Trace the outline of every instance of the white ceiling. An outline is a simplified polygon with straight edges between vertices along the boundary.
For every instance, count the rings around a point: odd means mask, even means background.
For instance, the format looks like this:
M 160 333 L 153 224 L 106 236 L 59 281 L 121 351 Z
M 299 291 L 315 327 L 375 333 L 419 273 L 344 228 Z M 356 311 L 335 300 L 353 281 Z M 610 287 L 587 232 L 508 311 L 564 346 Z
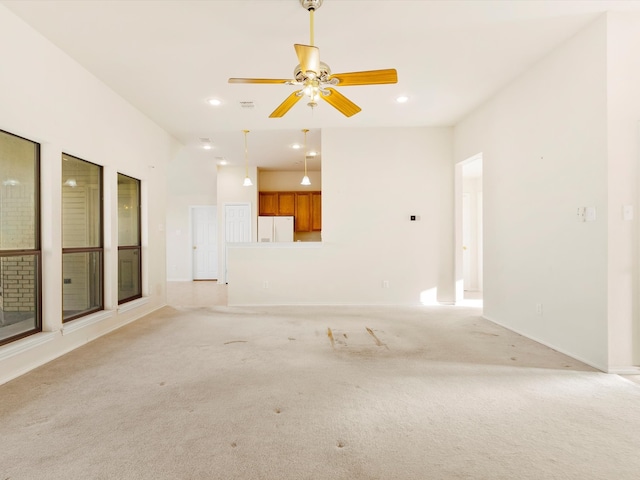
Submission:
M 390 68 L 398 69 L 398 84 L 342 87 L 338 89 L 363 109 L 356 115 L 348 119 L 324 101 L 312 111 L 302 100 L 281 119 L 267 117 L 296 87 L 285 85 L 228 85 L 228 77 L 290 78 L 297 63 L 293 43 L 309 43 L 309 14 L 297 0 L 0 0 L 3 4 L 63 50 L 198 155 L 227 159 L 233 164 L 244 163 L 243 128 L 251 131 L 248 138 L 250 163 L 269 168 L 290 168 L 303 160 L 302 152 L 291 149 L 290 144 L 303 141 L 302 128 L 310 128 L 308 148 L 319 149 L 321 129 L 330 127 L 413 126 L 452 126 L 545 55 L 606 11 L 640 12 L 640 1 L 522 0 L 446 0 L 327 0 L 315 14 L 315 44 L 320 50 L 320 57 L 335 73 Z M 204 152 L 200 138 L 211 138 L 214 149 Z M 394 102 L 400 94 L 410 97 L 405 105 Z M 206 100 L 220 98 L 222 105 L 212 108 Z M 242 109 L 239 102 L 254 102 L 254 109 Z

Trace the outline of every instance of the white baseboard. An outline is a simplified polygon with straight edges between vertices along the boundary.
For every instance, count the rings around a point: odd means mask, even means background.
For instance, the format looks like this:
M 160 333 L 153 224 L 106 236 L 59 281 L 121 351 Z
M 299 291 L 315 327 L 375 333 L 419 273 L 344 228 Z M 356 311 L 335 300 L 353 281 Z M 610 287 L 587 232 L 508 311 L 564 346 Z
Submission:
M 617 366 L 611 367 L 607 370 L 607 373 L 622 375 L 640 375 L 640 367 L 636 366 Z

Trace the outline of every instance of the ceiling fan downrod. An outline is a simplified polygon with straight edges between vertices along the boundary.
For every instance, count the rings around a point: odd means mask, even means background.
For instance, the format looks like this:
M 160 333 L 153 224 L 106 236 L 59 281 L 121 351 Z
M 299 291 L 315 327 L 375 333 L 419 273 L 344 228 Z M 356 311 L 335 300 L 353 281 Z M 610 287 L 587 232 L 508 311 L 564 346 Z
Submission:
M 300 0 L 301 5 L 310 12 L 310 46 L 314 46 L 314 14 L 315 10 L 321 6 L 323 0 Z

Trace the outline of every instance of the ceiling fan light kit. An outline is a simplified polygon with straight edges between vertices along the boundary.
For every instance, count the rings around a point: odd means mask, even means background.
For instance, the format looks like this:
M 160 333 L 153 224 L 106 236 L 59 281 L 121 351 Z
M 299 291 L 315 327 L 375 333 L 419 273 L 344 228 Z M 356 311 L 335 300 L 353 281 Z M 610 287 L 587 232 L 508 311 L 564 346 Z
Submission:
M 294 48 L 300 64 L 294 70 L 293 79 L 243 78 L 229 78 L 229 83 L 274 84 L 284 84 L 297 86 L 302 88 L 291 94 L 270 114 L 270 118 L 281 118 L 303 97 L 307 97 L 310 101 L 306 104 L 312 108 L 317 107 L 319 98 L 324 100 L 346 116 L 350 117 L 360 112 L 361 108 L 339 92 L 334 87 L 353 86 L 397 83 L 397 70 L 391 69 L 375 70 L 334 74 L 326 63 L 320 61 L 319 47 L 314 46 L 314 13 L 322 4 L 324 0 L 300 0 L 301 6 L 310 12 L 310 45 L 294 44 Z

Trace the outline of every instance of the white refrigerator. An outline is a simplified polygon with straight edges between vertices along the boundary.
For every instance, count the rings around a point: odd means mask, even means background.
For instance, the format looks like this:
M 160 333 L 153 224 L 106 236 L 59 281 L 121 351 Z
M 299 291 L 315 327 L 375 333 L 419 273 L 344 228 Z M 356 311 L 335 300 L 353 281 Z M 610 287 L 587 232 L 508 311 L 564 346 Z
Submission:
M 294 216 L 258 216 L 258 242 L 294 242 Z

